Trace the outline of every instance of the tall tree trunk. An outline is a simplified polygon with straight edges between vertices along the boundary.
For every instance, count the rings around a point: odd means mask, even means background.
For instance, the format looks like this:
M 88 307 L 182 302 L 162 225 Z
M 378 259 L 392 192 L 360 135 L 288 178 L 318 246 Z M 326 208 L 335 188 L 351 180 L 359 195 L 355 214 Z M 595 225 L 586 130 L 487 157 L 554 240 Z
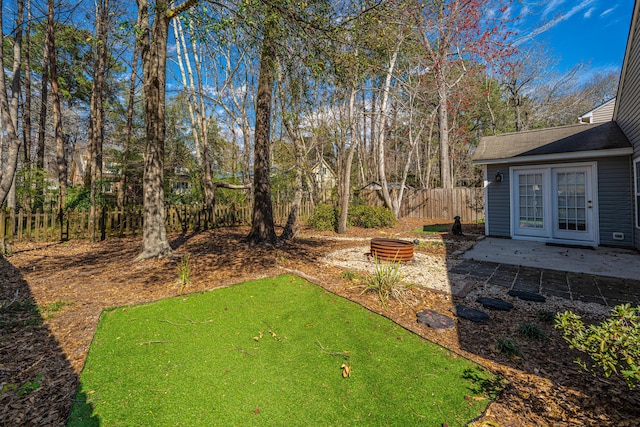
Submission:
M 102 179 L 103 144 L 104 138 L 104 97 L 108 34 L 107 30 L 109 14 L 109 0 L 99 0 L 96 4 L 96 40 L 94 54 L 94 70 L 92 92 L 90 104 L 90 150 L 91 176 L 89 222 L 91 240 L 95 242 L 99 239 L 98 232 L 98 218 L 100 209 L 97 205 L 99 186 Z
M 140 21 L 143 27 L 142 46 L 142 58 L 145 100 L 146 140 L 144 159 L 143 196 L 144 211 L 143 222 L 143 239 L 141 252 L 138 256 L 137 260 L 168 255 L 172 252 L 166 232 L 165 219 L 166 215 L 164 203 L 164 174 L 165 114 L 166 53 L 169 18 L 162 11 L 167 9 L 169 4 L 164 0 L 156 2 L 157 13 L 154 20 L 153 27 L 149 28 L 149 8 L 146 0 L 138 0 Z
M 124 207 L 126 201 L 127 179 L 129 155 L 133 138 L 133 126 L 135 99 L 135 93 L 137 77 L 137 70 L 140 47 L 139 39 L 137 37 L 134 46 L 133 59 L 131 71 L 127 110 L 126 129 L 122 158 L 120 182 L 118 188 L 118 194 L 117 203 L 120 208 Z
M 136 260 L 170 255 L 172 251 L 167 237 L 165 221 L 166 213 L 164 203 L 164 154 L 166 123 L 165 118 L 166 63 L 168 31 L 170 20 L 194 5 L 197 0 L 189 0 L 170 10 L 167 0 L 157 0 L 154 9 L 156 13 L 151 28 L 149 16 L 149 5 L 147 0 L 137 0 L 139 22 L 141 29 L 141 47 L 145 100 L 146 140 L 144 159 L 143 196 L 144 211 L 143 220 L 143 236 L 142 249 Z
M 448 111 L 448 96 L 447 83 L 445 79 L 445 71 L 442 65 L 436 67 L 436 85 L 438 94 L 439 106 L 438 114 L 439 132 L 440 166 L 440 173 L 441 187 L 446 189 L 453 188 L 449 155 L 449 134 Z
M 51 88 L 54 129 L 56 148 L 56 158 L 59 193 L 58 208 L 61 219 L 66 198 L 67 186 L 67 168 L 65 144 L 64 132 L 62 128 L 62 116 L 59 87 L 57 77 L 57 58 L 55 50 L 55 33 L 54 10 L 54 0 L 48 0 L 47 35 L 47 45 L 49 53 L 49 67 L 51 82 Z
M 356 125 L 355 114 L 355 104 L 356 88 L 352 87 L 349 99 L 348 112 L 348 116 L 350 131 L 351 142 L 347 151 L 346 157 L 343 161 L 339 172 L 340 176 L 339 183 L 339 199 L 340 215 L 338 219 L 337 231 L 340 235 L 346 233 L 347 228 L 348 212 L 350 195 L 351 173 L 351 169 L 354 156 L 358 147 L 359 138 Z
M 41 88 L 40 92 L 41 98 L 39 117 L 38 133 L 36 155 L 36 165 L 38 169 L 44 169 L 45 165 L 46 130 L 48 104 L 49 66 L 49 50 L 47 45 L 45 44 L 44 48 L 41 81 Z
M 31 29 L 31 2 L 28 0 L 27 5 L 27 24 L 25 32 L 25 44 L 24 51 L 25 59 L 24 63 L 25 85 L 25 96 L 23 116 L 23 131 L 24 153 L 24 166 L 29 169 L 31 168 L 32 130 L 32 120 L 31 116 L 32 112 L 32 91 L 31 78 L 30 59 L 31 39 L 30 35 Z
M 7 160 L 1 172 L 0 185 L 0 205 L 4 203 L 10 190 L 16 171 L 21 141 L 18 135 L 14 118 L 18 117 L 17 104 L 10 104 L 5 81 L 4 43 L 0 43 L 0 114 L 2 117 L 4 131 L 8 142 Z M 12 91 L 20 92 L 20 78 L 21 52 L 20 43 L 16 36 L 14 43 L 14 55 L 12 67 L 13 73 Z M 16 34 L 22 34 L 22 29 L 23 21 L 22 12 L 17 16 L 16 23 Z M 4 28 L 3 23 L 3 2 L 0 0 L 0 28 Z M 0 242 L 2 249 L 4 252 L 4 242 Z M 19 4 L 24 5 L 24 1 L 20 0 Z
M 396 46 L 391 58 L 388 66 L 384 84 L 377 129 L 378 130 L 377 145 L 377 154 L 379 178 L 382 189 L 383 197 L 388 208 L 395 212 L 396 208 L 390 196 L 386 178 L 385 165 L 385 142 L 387 118 L 389 101 L 388 102 L 391 83 L 398 55 L 402 42 L 401 40 Z
M 18 122 L 19 102 L 21 95 L 21 83 L 20 78 L 22 46 L 22 35 L 24 19 L 24 0 L 17 1 L 16 20 L 16 29 L 13 47 L 13 66 L 12 73 L 13 77 L 12 84 L 11 102 L 10 109 L 14 128 L 17 133 L 18 127 Z M 15 178 L 17 167 L 14 171 L 11 186 L 7 198 L 7 207 L 15 212 L 16 206 L 16 180 Z
M 300 132 L 299 114 L 296 108 L 296 102 L 300 100 L 296 96 L 292 96 L 291 107 L 291 114 L 288 115 L 292 117 L 291 123 L 286 117 L 285 111 L 286 107 L 285 98 L 283 91 L 283 82 L 282 73 L 278 73 L 278 80 L 279 98 L 281 103 L 283 114 L 282 122 L 294 146 L 295 166 L 295 193 L 293 202 L 285 225 L 280 237 L 281 242 L 297 237 L 298 227 L 298 215 L 303 196 L 303 179 L 305 150 L 302 136 Z
M 267 27 L 265 31 L 261 49 L 260 66 L 256 104 L 255 138 L 254 149 L 254 199 L 252 227 L 247 240 L 255 244 L 270 243 L 276 243 L 276 237 L 274 225 L 270 183 L 270 138 L 272 93 L 275 76 L 275 51 L 271 31 Z
M 215 203 L 215 188 L 213 182 L 213 175 L 211 162 L 208 156 L 209 141 L 208 136 L 209 136 L 208 129 L 209 121 L 207 120 L 204 99 L 203 79 L 201 73 L 201 65 L 195 42 L 195 35 L 192 31 L 191 36 L 191 45 L 194 58 L 198 88 L 198 94 L 197 99 L 199 103 L 197 110 L 199 114 L 198 115 L 199 126 L 201 130 L 203 173 L 203 184 L 206 208 L 211 214 L 213 218 L 213 211 Z M 191 29 L 194 29 L 192 24 Z

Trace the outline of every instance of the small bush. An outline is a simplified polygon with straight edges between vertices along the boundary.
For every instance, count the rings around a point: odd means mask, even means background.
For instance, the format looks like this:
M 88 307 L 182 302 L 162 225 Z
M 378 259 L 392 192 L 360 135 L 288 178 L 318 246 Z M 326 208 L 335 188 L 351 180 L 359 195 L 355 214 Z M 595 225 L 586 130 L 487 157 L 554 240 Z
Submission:
M 631 389 L 640 383 L 640 307 L 631 307 L 629 303 L 614 308 L 608 318 L 600 324 L 585 326 L 580 316 L 568 311 L 556 315 L 555 327 L 563 330 L 563 337 L 568 342 L 570 347 L 586 353 L 591 359 L 590 365 L 579 359 L 575 361 L 586 370 L 589 370 L 596 375 L 603 375 L 609 378 L 612 374 L 622 378 Z
M 542 322 L 548 323 L 552 322 L 555 318 L 555 313 L 551 311 L 544 309 L 538 309 L 536 315 L 537 313 L 537 319 Z
M 349 281 L 353 281 L 359 278 L 359 274 L 353 271 L 349 270 L 346 270 L 341 273 L 341 277 L 346 280 Z
M 380 228 L 393 226 L 396 221 L 395 217 L 392 211 L 384 207 L 376 207 L 364 205 L 357 205 L 350 208 L 348 217 L 350 225 L 352 225 L 364 228 Z
M 544 330 L 537 325 L 536 323 L 532 322 L 523 322 L 518 324 L 518 333 L 523 337 L 531 339 L 541 339 L 546 338 L 546 334 Z
M 319 231 L 334 231 L 337 229 L 338 217 L 337 209 L 330 205 L 326 204 L 320 204 L 315 207 L 313 215 L 308 219 L 308 226 Z
M 521 357 L 522 355 L 520 348 L 516 341 L 508 337 L 504 338 L 500 337 L 497 340 L 497 349 L 509 357 Z
M 373 291 L 377 292 L 381 302 L 385 306 L 389 298 L 400 300 L 407 288 L 401 282 L 402 276 L 400 272 L 400 262 L 381 263 L 376 257 L 375 262 L 375 271 L 366 278 L 366 286 L 364 292 L 369 291 Z

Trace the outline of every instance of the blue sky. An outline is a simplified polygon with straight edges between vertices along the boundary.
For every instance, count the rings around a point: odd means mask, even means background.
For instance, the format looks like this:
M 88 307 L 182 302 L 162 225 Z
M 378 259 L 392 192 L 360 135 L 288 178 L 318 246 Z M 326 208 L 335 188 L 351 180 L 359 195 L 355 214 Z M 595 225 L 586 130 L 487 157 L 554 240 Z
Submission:
M 559 60 L 558 71 L 563 72 L 581 62 L 589 63 L 594 71 L 603 71 L 621 67 L 626 46 L 634 0 L 548 0 L 535 5 L 528 2 L 514 2 L 514 12 L 521 14 L 522 18 L 518 25 L 521 36 L 533 33 L 536 41 L 545 43 Z

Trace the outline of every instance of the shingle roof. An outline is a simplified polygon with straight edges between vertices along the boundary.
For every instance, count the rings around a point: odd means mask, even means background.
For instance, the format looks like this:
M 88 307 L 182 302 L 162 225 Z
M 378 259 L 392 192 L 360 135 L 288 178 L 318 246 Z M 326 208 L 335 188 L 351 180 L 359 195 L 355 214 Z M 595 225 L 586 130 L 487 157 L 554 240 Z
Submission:
M 615 121 L 610 121 L 605 123 L 593 124 L 581 124 L 491 136 L 481 138 L 480 142 L 472 157 L 473 162 L 481 163 L 485 161 L 529 156 L 546 155 L 626 148 L 632 147 L 629 141 Z

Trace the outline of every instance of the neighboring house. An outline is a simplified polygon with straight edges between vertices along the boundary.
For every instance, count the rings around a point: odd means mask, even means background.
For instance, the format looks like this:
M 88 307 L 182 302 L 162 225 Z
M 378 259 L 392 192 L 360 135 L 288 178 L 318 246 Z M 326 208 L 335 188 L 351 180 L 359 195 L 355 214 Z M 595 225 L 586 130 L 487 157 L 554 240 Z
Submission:
M 485 231 L 488 236 L 592 246 L 604 245 L 640 248 L 640 101 L 640 0 L 636 0 L 612 121 L 601 123 L 583 124 L 486 137 L 482 138 L 473 156 L 474 162 L 484 167 L 485 194 Z
M 311 177 L 315 187 L 318 191 L 318 194 L 323 201 L 329 200 L 332 192 L 336 185 L 337 181 L 336 175 L 327 162 L 323 158 L 311 167 Z
M 604 123 L 612 120 L 615 107 L 616 103 L 616 97 L 613 98 L 590 111 L 578 117 L 578 122 L 585 124 Z
M 179 166 L 176 166 L 172 174 L 169 179 L 172 193 L 179 196 L 184 195 L 190 192 L 191 188 L 190 169 Z

